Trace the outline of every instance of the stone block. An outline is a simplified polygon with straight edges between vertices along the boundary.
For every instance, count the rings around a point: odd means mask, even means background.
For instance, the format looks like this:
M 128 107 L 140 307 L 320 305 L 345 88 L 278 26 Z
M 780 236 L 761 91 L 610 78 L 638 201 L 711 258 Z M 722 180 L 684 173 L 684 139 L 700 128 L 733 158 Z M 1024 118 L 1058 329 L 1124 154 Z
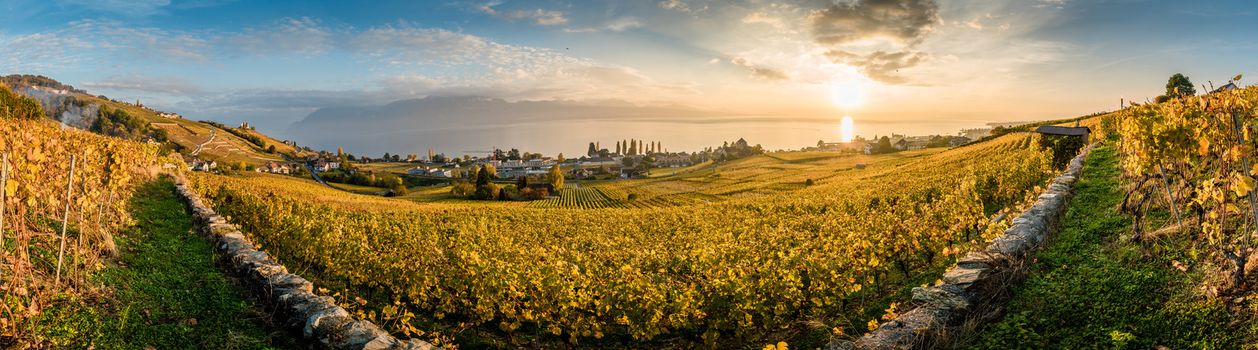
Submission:
M 316 328 L 320 327 L 320 323 L 326 320 L 333 322 L 347 322 L 353 319 L 345 309 L 333 305 L 334 307 L 320 309 L 308 314 L 302 331 L 305 338 L 310 339 L 315 338 L 315 332 Z M 327 328 L 335 328 L 333 327 L 324 327 Z
M 313 284 L 307 280 L 297 275 L 289 273 L 283 273 L 272 276 L 265 281 L 265 287 L 274 290 L 282 289 L 301 290 L 309 293 L 313 291 Z
M 954 267 L 945 272 L 942 279 L 947 284 L 961 284 L 966 285 L 975 283 L 983 278 L 992 274 L 992 269 L 988 268 L 972 268 Z
M 961 312 L 970 308 L 972 301 L 967 297 L 968 293 L 961 286 L 950 284 L 943 284 L 938 286 L 922 287 L 916 287 L 912 289 L 912 296 L 913 300 L 923 303 L 922 307 L 927 307 L 937 309 Z
M 986 251 L 997 254 L 1002 254 L 1006 256 L 1019 258 L 1025 255 L 1033 245 L 1025 237 L 1009 235 L 1005 235 L 995 239 L 988 247 Z
M 335 334 L 335 337 L 321 337 L 320 343 L 332 349 L 365 349 L 367 345 L 372 343 L 379 344 L 378 338 L 394 338 L 377 326 L 370 322 L 364 321 L 354 321 L 346 324 L 330 333 L 329 335 Z M 396 343 L 396 338 L 392 340 Z
M 441 349 L 425 341 L 417 339 L 409 339 L 407 340 L 400 340 L 396 346 L 391 349 L 395 350 L 428 350 Z

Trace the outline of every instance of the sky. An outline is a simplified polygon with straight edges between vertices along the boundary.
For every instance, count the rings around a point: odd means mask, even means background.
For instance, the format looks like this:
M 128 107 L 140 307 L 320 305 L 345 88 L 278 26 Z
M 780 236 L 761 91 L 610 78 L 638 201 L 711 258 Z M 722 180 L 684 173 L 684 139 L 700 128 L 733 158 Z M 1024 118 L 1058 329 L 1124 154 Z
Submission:
M 609 145 L 626 138 L 657 140 L 691 150 L 742 137 L 770 148 L 797 148 L 839 138 L 839 120 L 852 117 L 856 134 L 949 134 L 988 123 L 1063 118 L 1118 108 L 1120 99 L 1143 101 L 1159 95 L 1169 75 L 1183 72 L 1197 84 L 1217 83 L 1258 69 L 1258 3 L 1247 1 L 1030 0 L 946 1 L 923 0 L 763 1 L 754 0 L 520 1 L 457 1 L 0 0 L 0 74 L 42 74 L 91 92 L 183 114 L 189 118 L 234 123 L 247 121 L 267 133 L 324 149 L 345 145 L 359 153 L 414 152 L 432 147 L 449 154 L 491 147 L 514 147 L 546 153 L 583 153 L 589 140 Z M 345 121 L 373 121 L 384 117 L 370 114 L 401 100 L 469 96 L 502 101 L 436 113 L 430 110 L 406 110 L 391 127 L 334 128 L 306 118 L 321 109 Z M 548 102 L 557 118 L 522 116 L 512 107 L 521 102 Z M 468 118 L 478 124 L 451 128 L 448 123 Z M 571 119 L 574 109 L 592 113 L 588 119 Z

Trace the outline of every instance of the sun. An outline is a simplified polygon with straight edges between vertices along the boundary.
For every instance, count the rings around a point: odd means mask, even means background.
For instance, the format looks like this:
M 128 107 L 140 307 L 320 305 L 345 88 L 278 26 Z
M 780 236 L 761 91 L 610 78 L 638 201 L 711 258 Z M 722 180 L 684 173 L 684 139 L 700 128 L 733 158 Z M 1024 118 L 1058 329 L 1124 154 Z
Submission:
M 853 80 L 845 80 L 843 81 L 834 81 L 830 83 L 830 97 L 832 102 L 837 106 L 845 108 L 852 108 L 862 105 L 865 95 L 864 90 L 859 81 Z

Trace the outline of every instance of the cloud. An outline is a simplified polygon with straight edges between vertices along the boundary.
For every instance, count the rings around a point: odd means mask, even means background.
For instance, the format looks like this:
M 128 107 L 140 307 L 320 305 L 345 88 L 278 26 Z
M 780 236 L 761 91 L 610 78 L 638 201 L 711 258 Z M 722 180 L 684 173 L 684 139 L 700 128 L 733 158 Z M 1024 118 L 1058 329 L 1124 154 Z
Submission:
M 597 27 L 567 28 L 564 29 L 565 32 L 574 33 L 582 33 L 608 31 L 611 32 L 620 32 L 643 27 L 643 23 L 635 17 L 620 17 L 611 20 Z
M 684 12 L 688 12 L 689 8 L 687 4 L 680 0 L 665 0 L 661 1 L 657 4 L 660 8 Z
M 563 12 L 556 11 L 537 9 L 532 11 L 517 10 L 508 15 L 508 17 L 518 19 L 529 19 L 540 25 L 547 26 L 559 25 L 567 23 L 568 21 Z
M 306 54 L 320 54 L 333 48 L 335 38 L 332 32 L 321 25 L 319 21 L 308 17 L 299 18 L 284 18 L 268 26 L 246 29 L 241 32 L 227 36 L 221 39 L 223 47 L 230 48 L 246 53 L 253 54 L 287 53 Z
M 7 53 L 0 57 L 0 71 L 16 72 L 21 71 L 43 70 L 53 67 L 72 65 L 82 60 L 80 56 L 75 54 L 80 50 L 92 48 L 93 44 L 76 37 L 61 35 L 54 33 L 36 33 L 27 35 L 7 36 L 0 34 L 0 52 Z
M 760 79 L 772 81 L 778 81 L 789 80 L 790 78 L 787 74 L 779 70 L 771 68 L 756 65 L 741 57 L 736 57 L 731 60 L 731 63 L 747 69 L 753 77 Z
M 171 0 L 63 0 L 58 1 L 65 6 L 73 8 L 85 8 L 98 11 L 108 12 L 130 16 L 143 17 L 161 13 L 163 9 L 171 4 Z
M 825 54 L 830 60 L 856 68 L 869 78 L 888 84 L 905 84 L 910 82 L 898 71 L 913 67 L 927 59 L 930 55 L 913 49 L 933 32 L 936 24 L 941 23 L 939 7 L 934 0 L 858 0 L 850 3 L 835 4 L 813 13 L 809 19 L 814 40 L 826 48 Z
M 563 12 L 559 11 L 539 9 L 529 10 L 499 11 L 493 7 L 503 4 L 500 2 L 493 2 L 477 6 L 476 10 L 496 17 L 514 21 L 515 20 L 530 20 L 539 25 L 546 26 L 552 26 L 566 24 L 568 20 Z
M 150 77 L 129 76 L 127 77 L 116 77 L 101 81 L 89 81 L 78 84 L 81 88 L 97 90 L 120 90 L 162 94 L 185 95 L 202 93 L 203 89 L 196 85 L 185 81 L 179 78 L 171 77 L 158 78 Z
M 836 62 L 841 62 L 860 69 L 861 73 L 871 79 L 890 84 L 904 84 L 909 81 L 899 74 L 900 70 L 912 67 L 928 59 L 929 55 L 924 53 L 910 50 L 895 52 L 876 51 L 868 54 L 861 54 L 838 50 L 827 51 L 826 56 Z
M 933 0 L 859 0 L 849 4 L 836 4 L 815 13 L 811 19 L 812 30 L 816 40 L 821 44 L 840 45 L 851 44 L 872 39 L 885 39 L 903 46 L 910 46 L 920 42 L 933 30 L 935 24 L 940 21 L 938 6 Z
M 147 27 L 128 27 L 117 21 L 107 20 L 83 20 L 71 22 L 59 29 L 47 32 L 8 36 L 0 34 L 0 52 L 5 52 L 7 57 L 0 58 L 0 68 L 17 71 L 66 66 L 92 61 L 136 61 L 140 60 L 159 61 L 182 61 L 208 62 L 209 41 L 192 34 Z
M 1068 2 L 1068 0 L 1038 0 L 1034 6 L 1038 8 L 1044 8 L 1049 7 L 1059 9 L 1063 8 Z

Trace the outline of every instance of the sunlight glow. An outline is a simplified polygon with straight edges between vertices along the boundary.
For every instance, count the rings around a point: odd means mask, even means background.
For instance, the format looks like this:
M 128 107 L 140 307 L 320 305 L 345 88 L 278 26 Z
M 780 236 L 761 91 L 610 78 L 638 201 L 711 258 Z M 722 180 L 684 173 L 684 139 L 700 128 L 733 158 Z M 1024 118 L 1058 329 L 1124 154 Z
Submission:
M 864 101 L 864 90 L 859 81 L 853 80 L 847 80 L 843 81 L 835 81 L 830 83 L 830 93 L 831 101 L 839 107 L 850 108 L 859 106 Z
M 840 130 L 840 142 L 852 142 L 854 135 L 854 126 L 853 119 L 849 116 L 844 116 L 841 121 Z

